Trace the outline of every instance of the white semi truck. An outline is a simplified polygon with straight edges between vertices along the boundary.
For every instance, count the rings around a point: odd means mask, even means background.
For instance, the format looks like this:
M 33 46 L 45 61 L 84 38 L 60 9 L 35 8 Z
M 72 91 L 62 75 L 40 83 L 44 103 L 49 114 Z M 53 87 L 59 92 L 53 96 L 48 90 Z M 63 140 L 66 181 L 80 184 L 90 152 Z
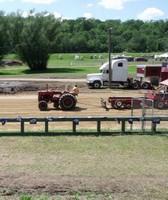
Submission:
M 128 67 L 127 60 L 125 59 L 116 59 L 111 61 L 111 72 L 112 70 L 111 79 L 111 86 L 117 86 L 121 85 L 125 87 L 131 87 L 135 89 L 138 89 L 139 87 L 139 82 L 128 77 Z M 100 68 L 99 67 L 100 73 L 90 74 L 87 75 L 87 85 L 92 88 L 97 89 L 103 86 L 108 86 L 109 84 L 109 62 L 105 62 Z

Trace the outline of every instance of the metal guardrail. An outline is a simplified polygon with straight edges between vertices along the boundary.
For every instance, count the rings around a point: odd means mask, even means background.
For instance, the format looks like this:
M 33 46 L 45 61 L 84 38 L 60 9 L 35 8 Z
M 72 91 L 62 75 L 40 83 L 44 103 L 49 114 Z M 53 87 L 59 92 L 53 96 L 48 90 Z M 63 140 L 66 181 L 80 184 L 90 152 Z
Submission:
M 101 128 L 101 122 L 105 121 L 108 122 L 112 122 L 117 121 L 120 125 L 120 130 L 117 131 L 123 134 L 129 131 L 127 130 L 126 132 L 126 123 L 134 124 L 132 123 L 135 122 L 141 122 L 143 123 L 149 121 L 147 122 L 151 122 L 151 127 L 150 132 L 152 133 L 156 133 L 157 131 L 157 124 L 160 124 L 161 121 L 168 121 L 168 117 L 105 117 L 101 116 L 99 117 L 55 117 L 35 118 L 23 118 L 19 117 L 15 118 L 0 118 L 2 125 L 4 125 L 9 122 L 16 123 L 20 123 L 20 131 L 17 132 L 20 133 L 26 133 L 25 130 L 25 122 L 29 122 L 31 124 L 35 124 L 38 122 L 44 122 L 44 132 L 42 133 L 49 133 L 52 131 L 53 134 L 53 130 L 49 130 L 49 124 L 53 122 L 72 122 L 72 132 L 74 133 L 78 133 L 77 128 L 80 122 L 97 122 L 96 131 L 96 133 L 103 133 L 103 132 Z M 144 132 L 144 130 L 142 129 L 139 131 L 137 132 Z M 12 132 L 7 130 L 6 130 L 7 133 Z M 112 131 L 108 132 L 111 133 L 112 133 Z M 0 133 L 1 135 L 1 130 Z

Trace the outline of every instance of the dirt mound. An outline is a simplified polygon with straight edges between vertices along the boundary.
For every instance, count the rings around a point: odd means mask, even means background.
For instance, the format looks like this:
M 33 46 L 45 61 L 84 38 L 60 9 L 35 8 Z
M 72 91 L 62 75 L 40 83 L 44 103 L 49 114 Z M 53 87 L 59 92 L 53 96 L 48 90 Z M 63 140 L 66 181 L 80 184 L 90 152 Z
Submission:
M 50 88 L 54 89 L 63 90 L 69 89 L 71 90 L 73 88 L 74 84 L 78 84 L 78 86 L 82 89 L 87 88 L 87 86 L 85 82 L 76 83 L 78 82 L 76 81 L 69 81 L 69 82 L 65 80 L 66 81 L 38 81 L 40 80 L 34 81 L 15 81 L 17 80 L 9 81 L 2 81 L 1 79 L 0 84 L 0 93 L 9 94 L 32 91 L 36 91 L 45 89 Z

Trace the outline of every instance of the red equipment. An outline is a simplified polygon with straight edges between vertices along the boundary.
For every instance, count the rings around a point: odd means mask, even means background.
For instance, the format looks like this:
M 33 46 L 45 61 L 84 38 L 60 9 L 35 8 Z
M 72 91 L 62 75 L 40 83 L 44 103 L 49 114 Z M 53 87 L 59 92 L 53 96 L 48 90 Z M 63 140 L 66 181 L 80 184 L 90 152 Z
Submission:
M 108 101 L 111 105 L 112 108 L 120 109 L 121 108 L 125 108 L 129 109 L 133 106 L 135 108 L 140 108 L 142 104 L 142 99 L 140 98 L 124 97 L 110 97 L 109 96 Z M 108 108 L 106 106 L 106 102 L 102 99 L 101 98 L 101 103 L 104 108 Z
M 39 102 L 38 106 L 40 110 L 44 110 L 43 111 L 48 109 L 48 103 L 53 103 L 53 107 L 58 108 L 60 107 L 63 110 L 73 110 L 75 108 L 77 101 L 77 97 L 68 91 L 62 91 L 50 89 L 48 90 L 44 90 L 38 91 L 38 102 Z
M 110 103 L 112 108 L 118 109 L 125 108 L 129 109 L 132 108 L 142 108 L 142 106 L 150 107 L 153 106 L 158 109 L 163 109 L 168 108 L 168 92 L 164 91 L 165 90 L 161 91 L 162 90 L 158 91 L 148 91 L 145 95 L 145 97 L 140 97 L 136 98 L 130 97 L 108 97 L 108 103 Z M 101 103 L 102 107 L 106 109 L 107 110 L 109 109 L 106 104 L 106 101 L 103 101 L 105 100 L 101 98 Z M 145 105 L 144 103 L 145 101 Z
M 146 94 L 146 99 L 148 99 L 153 100 L 154 104 L 154 107 L 158 109 L 161 109 L 168 108 L 168 93 L 163 90 L 164 91 L 148 91 Z
M 132 103 L 132 101 L 134 105 L 133 106 L 137 108 L 140 108 L 142 103 L 142 100 L 141 99 L 137 99 L 130 97 L 109 97 L 108 100 L 109 103 L 111 103 L 111 106 L 114 108 L 125 108 L 130 109 L 132 106 L 131 107 Z

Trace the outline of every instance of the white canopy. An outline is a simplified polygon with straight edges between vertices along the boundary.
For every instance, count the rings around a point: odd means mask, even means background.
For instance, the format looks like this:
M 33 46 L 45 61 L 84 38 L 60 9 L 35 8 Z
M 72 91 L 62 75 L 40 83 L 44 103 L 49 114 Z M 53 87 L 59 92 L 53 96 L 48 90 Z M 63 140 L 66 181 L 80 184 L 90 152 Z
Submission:
M 161 82 L 160 83 L 160 84 L 168 86 L 168 79 L 165 80 Z

